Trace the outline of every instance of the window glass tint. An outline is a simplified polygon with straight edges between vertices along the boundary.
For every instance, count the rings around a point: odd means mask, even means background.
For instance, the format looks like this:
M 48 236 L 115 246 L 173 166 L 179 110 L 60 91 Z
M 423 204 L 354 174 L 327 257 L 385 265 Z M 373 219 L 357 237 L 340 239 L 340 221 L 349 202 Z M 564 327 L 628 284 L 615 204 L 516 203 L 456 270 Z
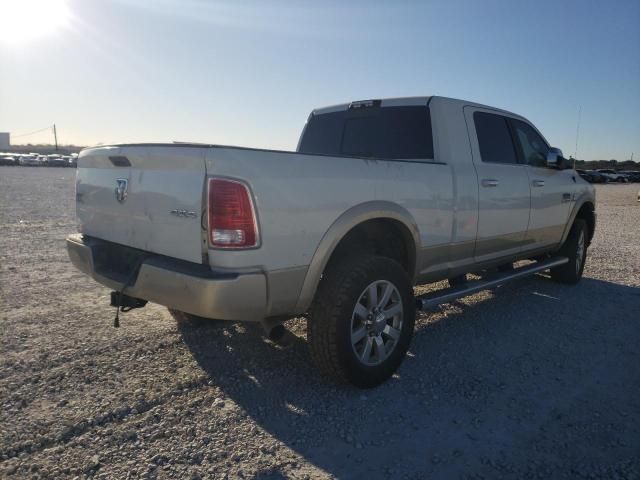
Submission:
M 318 115 L 313 115 L 309 120 L 300 143 L 299 151 L 303 153 L 309 153 L 335 155 L 339 155 L 344 121 L 344 112 L 334 112 Z
M 380 133 L 379 123 L 376 117 L 372 116 L 364 116 L 359 118 L 348 118 L 345 120 L 340 152 L 345 155 L 368 157 L 375 157 L 374 152 L 378 151 L 381 143 L 379 137 Z
M 481 157 L 482 162 L 503 163 L 518 164 L 516 153 L 506 119 L 502 116 L 480 112 L 474 112 L 474 119 Z
M 518 120 L 512 120 L 514 129 L 523 154 L 524 162 L 530 165 L 546 167 L 546 159 L 549 148 L 546 143 L 542 138 L 530 125 Z
M 306 153 L 398 159 L 434 159 L 430 114 L 428 109 L 424 106 L 392 107 L 375 107 L 350 109 L 345 111 L 314 115 L 309 120 L 299 147 L 300 153 Z

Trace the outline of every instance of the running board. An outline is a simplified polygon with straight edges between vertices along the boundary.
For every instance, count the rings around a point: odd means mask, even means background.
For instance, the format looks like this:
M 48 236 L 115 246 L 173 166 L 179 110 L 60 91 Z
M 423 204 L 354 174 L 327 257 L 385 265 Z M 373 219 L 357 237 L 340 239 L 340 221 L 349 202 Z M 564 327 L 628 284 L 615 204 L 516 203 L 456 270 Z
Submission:
M 417 310 L 426 310 L 451 301 L 474 294 L 480 291 L 495 287 L 514 280 L 526 277 L 547 269 L 568 263 L 569 259 L 566 257 L 556 257 L 542 262 L 536 262 L 513 270 L 505 273 L 500 273 L 478 280 L 468 282 L 460 286 L 443 289 L 438 291 L 429 293 L 416 297 Z

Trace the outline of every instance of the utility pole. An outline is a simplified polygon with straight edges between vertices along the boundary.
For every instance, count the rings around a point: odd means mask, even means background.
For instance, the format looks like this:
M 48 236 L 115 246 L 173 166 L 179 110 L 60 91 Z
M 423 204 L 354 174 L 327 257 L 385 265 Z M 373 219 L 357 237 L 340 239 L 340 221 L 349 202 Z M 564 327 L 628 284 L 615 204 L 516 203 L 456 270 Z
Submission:
M 53 125 L 53 131 L 55 144 L 55 148 L 56 152 L 58 151 L 58 147 L 57 134 L 55 123 Z

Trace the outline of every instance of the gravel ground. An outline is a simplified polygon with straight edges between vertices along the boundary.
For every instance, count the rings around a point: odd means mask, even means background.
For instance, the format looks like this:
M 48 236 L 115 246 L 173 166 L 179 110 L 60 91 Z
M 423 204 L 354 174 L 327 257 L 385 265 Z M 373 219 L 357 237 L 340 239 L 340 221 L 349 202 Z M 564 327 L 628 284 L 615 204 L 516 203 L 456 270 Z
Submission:
M 640 204 L 635 200 L 639 185 L 598 185 L 598 225 L 582 283 L 575 287 L 561 286 L 541 275 L 443 306 L 437 313 L 419 315 L 411 352 L 395 378 L 375 390 L 363 391 L 330 385 L 318 378 L 306 350 L 303 318 L 288 322 L 294 336 L 286 348 L 265 340 L 259 327 L 251 325 L 178 329 L 166 310 L 154 304 L 123 316 L 121 329 L 112 328 L 114 310 L 108 306 L 108 291 L 71 268 L 62 240 L 75 230 L 72 169 L 0 167 L 0 327 L 0 476 L 14 478 L 274 478 L 640 478 Z

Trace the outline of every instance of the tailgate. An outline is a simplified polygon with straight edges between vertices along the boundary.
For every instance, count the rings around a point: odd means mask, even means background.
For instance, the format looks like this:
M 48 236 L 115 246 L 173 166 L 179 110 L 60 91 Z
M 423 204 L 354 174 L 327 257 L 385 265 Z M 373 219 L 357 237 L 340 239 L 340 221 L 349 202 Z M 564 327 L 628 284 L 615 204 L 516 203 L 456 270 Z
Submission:
M 201 225 L 203 197 L 203 190 L 205 182 L 205 148 L 176 145 L 154 146 L 125 146 L 103 147 L 83 151 L 78 159 L 76 202 L 81 233 L 120 244 L 155 253 L 202 264 L 204 247 Z

